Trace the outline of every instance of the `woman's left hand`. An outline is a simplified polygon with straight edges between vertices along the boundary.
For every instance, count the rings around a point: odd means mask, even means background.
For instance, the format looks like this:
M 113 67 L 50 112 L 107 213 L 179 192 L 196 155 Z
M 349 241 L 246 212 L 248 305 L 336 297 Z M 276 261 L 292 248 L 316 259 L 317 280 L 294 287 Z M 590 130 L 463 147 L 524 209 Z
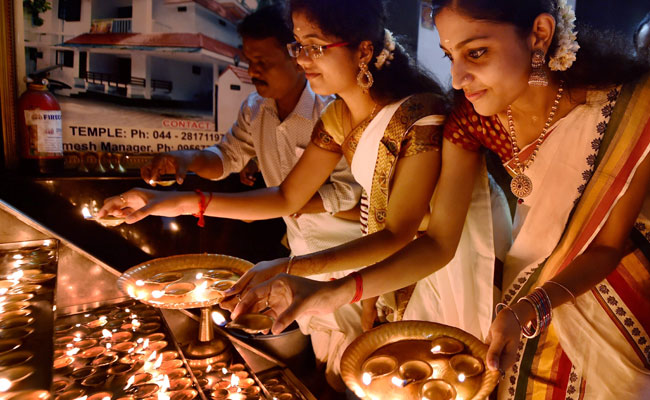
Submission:
M 503 308 L 498 314 L 490 327 L 486 342 L 489 346 L 486 359 L 488 368 L 492 370 L 499 370 L 503 374 L 505 370 L 511 367 L 516 362 L 516 355 L 521 338 L 521 328 L 517 318 L 514 313 L 514 309 Z

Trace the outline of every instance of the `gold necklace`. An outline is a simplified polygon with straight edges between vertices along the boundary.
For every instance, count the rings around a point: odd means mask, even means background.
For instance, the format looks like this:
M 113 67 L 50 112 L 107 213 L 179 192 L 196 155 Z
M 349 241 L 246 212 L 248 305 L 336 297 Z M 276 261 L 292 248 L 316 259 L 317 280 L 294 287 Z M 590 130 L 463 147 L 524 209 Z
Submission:
M 520 204 L 523 203 L 523 199 L 531 194 L 533 189 L 532 180 L 523 172 L 532 164 L 553 120 L 564 90 L 563 88 L 564 82 L 560 81 L 559 87 L 552 107 L 543 129 L 540 135 L 537 139 L 535 149 L 524 165 L 520 162 L 519 155 L 521 151 L 517 144 L 515 129 L 510 104 L 507 108 L 507 114 L 509 129 L 509 135 L 513 150 L 516 170 L 510 186 L 512 193 L 517 197 Z
M 352 117 L 349 108 L 346 107 L 346 116 L 345 121 L 348 126 L 344 126 L 344 129 L 349 128 L 347 131 L 348 134 L 361 125 L 363 122 L 371 120 L 375 117 L 379 110 L 379 108 L 378 110 L 379 104 L 375 103 L 375 105 L 372 110 L 369 116 L 368 116 L 364 119 L 358 124 L 354 127 L 352 127 Z

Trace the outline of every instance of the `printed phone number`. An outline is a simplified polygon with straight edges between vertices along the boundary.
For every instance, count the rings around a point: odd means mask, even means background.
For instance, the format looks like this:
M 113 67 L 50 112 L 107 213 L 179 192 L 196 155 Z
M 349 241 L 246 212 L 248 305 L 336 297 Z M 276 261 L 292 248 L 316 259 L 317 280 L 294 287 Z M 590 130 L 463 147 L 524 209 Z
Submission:
M 162 131 L 152 130 L 152 139 L 173 140 L 177 140 L 197 142 L 202 142 L 200 141 L 208 142 L 212 144 L 220 142 L 224 134 L 217 133 L 195 132 L 187 132 L 173 133 L 170 131 Z

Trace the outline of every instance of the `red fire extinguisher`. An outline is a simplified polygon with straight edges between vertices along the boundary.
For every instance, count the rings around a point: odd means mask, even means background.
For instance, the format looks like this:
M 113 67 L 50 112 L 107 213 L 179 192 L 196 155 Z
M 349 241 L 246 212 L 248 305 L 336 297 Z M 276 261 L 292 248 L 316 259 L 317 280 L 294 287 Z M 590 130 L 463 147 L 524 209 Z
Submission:
M 20 137 L 21 153 L 23 166 L 31 172 L 50 173 L 62 171 L 64 159 L 63 155 L 61 109 L 54 95 L 47 90 L 47 79 L 41 79 L 28 80 L 28 89 L 18 98 L 17 111 L 17 118 Z

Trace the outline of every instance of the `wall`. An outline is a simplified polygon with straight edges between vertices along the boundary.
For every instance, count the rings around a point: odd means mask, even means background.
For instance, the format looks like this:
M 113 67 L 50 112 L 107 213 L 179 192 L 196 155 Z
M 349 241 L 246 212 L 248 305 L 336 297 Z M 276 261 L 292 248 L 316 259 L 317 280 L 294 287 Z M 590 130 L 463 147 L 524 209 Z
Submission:
M 201 99 L 210 100 L 210 106 L 207 108 L 211 108 L 213 92 L 213 67 L 211 64 L 187 61 L 187 62 L 157 57 L 151 57 L 151 78 L 160 80 L 173 81 L 173 88 L 172 95 L 174 100 L 194 101 Z M 200 75 L 193 74 L 192 69 L 193 65 L 201 68 Z

